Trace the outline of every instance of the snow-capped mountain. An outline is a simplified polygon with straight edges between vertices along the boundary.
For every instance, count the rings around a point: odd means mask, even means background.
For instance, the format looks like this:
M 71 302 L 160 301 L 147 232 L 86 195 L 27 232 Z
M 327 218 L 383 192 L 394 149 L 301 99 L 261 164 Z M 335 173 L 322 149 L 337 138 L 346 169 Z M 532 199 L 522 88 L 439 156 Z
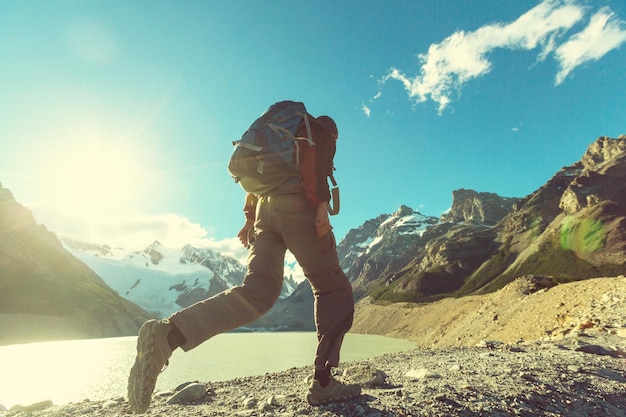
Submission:
M 424 236 L 429 228 L 440 223 L 440 218 L 424 215 L 404 205 L 391 215 L 384 214 L 366 222 L 359 228 L 350 230 L 346 236 L 340 243 L 337 248 L 341 266 L 347 274 L 355 287 L 366 286 L 378 277 L 385 270 L 395 269 L 406 260 L 407 256 L 413 256 L 416 247 L 423 247 L 426 240 Z
M 166 248 L 157 241 L 142 250 L 133 251 L 101 245 L 83 243 L 64 238 L 63 242 L 66 249 L 97 273 L 106 283 L 123 297 L 140 306 L 156 317 L 165 317 L 180 309 L 217 294 L 227 289 L 241 284 L 245 276 L 246 268 L 235 259 L 205 248 L 197 248 L 187 245 L 182 248 Z M 286 297 L 295 289 L 296 283 L 286 276 L 281 297 Z

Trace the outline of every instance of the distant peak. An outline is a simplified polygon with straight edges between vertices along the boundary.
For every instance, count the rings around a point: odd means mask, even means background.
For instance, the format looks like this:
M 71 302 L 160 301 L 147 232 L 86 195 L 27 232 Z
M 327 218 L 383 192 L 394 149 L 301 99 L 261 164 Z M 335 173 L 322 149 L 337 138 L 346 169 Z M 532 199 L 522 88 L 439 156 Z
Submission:
M 401 205 L 397 211 L 394 214 L 395 217 L 400 217 L 412 214 L 416 213 L 415 212 L 413 209 L 405 205 Z
M 152 250 L 156 250 L 163 247 L 163 245 L 157 240 L 154 241 L 154 242 L 147 246 L 144 250 L 146 252 L 148 252 Z
M 487 192 L 479 192 L 469 189 L 459 189 L 453 191 L 453 199 L 452 206 L 449 211 L 441 216 L 442 221 L 486 224 L 487 225 L 494 225 L 505 216 L 519 199 L 507 197 L 502 197 L 495 193 Z
M 612 162 L 617 158 L 622 156 L 626 150 L 626 138 L 622 134 L 619 138 L 615 139 L 607 137 L 600 137 L 590 145 L 581 160 L 584 167 L 589 171 L 594 171 Z

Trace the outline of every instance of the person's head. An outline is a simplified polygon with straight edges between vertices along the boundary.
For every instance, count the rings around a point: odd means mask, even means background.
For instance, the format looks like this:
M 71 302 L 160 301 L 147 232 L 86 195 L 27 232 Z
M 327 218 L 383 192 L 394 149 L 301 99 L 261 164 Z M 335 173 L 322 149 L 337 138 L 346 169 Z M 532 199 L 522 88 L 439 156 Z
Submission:
M 331 117 L 324 115 L 317 117 L 316 120 L 317 121 L 324 126 L 327 130 L 331 132 L 334 138 L 337 139 L 338 137 L 338 130 L 335 122 Z

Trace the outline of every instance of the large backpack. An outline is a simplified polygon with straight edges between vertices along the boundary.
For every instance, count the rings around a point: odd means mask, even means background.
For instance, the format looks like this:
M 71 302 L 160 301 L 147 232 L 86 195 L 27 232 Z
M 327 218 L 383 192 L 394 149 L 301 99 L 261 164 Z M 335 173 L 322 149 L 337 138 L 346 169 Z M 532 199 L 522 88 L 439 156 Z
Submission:
M 241 139 L 233 142 L 235 149 L 229 163 L 228 170 L 234 180 L 240 184 L 245 191 L 258 195 L 262 195 L 284 184 L 291 179 L 299 177 L 300 172 L 299 149 L 301 140 L 314 145 L 304 103 L 289 101 L 281 101 L 269 107 L 250 127 L 243 135 Z M 304 124 L 308 137 L 297 137 L 296 134 Z
M 281 101 L 270 106 L 259 118 L 255 120 L 239 141 L 232 141 L 235 148 L 228 166 L 228 171 L 234 179 L 246 192 L 258 195 L 262 195 L 291 181 L 297 181 L 301 186 L 300 146 L 305 143 L 309 146 L 314 146 L 307 110 L 303 103 L 291 101 Z M 331 172 L 330 177 L 334 187 L 331 193 L 334 204 L 329 210 L 330 214 L 337 214 L 339 210 L 339 192 Z M 302 132 L 306 132 L 306 137 L 302 136 Z

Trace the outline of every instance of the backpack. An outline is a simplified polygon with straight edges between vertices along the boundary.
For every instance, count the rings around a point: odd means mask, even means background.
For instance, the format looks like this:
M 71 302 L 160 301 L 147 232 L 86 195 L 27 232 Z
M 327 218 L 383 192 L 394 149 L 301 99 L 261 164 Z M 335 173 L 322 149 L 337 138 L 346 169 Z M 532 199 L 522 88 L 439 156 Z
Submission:
M 302 184 L 300 164 L 300 146 L 305 143 L 309 146 L 315 146 L 312 136 L 306 107 L 302 102 L 282 101 L 272 105 L 259 117 L 252 124 L 239 140 L 232 142 L 235 147 L 228 166 L 228 171 L 233 178 L 246 192 L 257 195 L 263 195 L 274 189 L 291 181 L 297 181 L 298 186 Z M 306 137 L 302 136 L 302 132 L 306 132 Z

